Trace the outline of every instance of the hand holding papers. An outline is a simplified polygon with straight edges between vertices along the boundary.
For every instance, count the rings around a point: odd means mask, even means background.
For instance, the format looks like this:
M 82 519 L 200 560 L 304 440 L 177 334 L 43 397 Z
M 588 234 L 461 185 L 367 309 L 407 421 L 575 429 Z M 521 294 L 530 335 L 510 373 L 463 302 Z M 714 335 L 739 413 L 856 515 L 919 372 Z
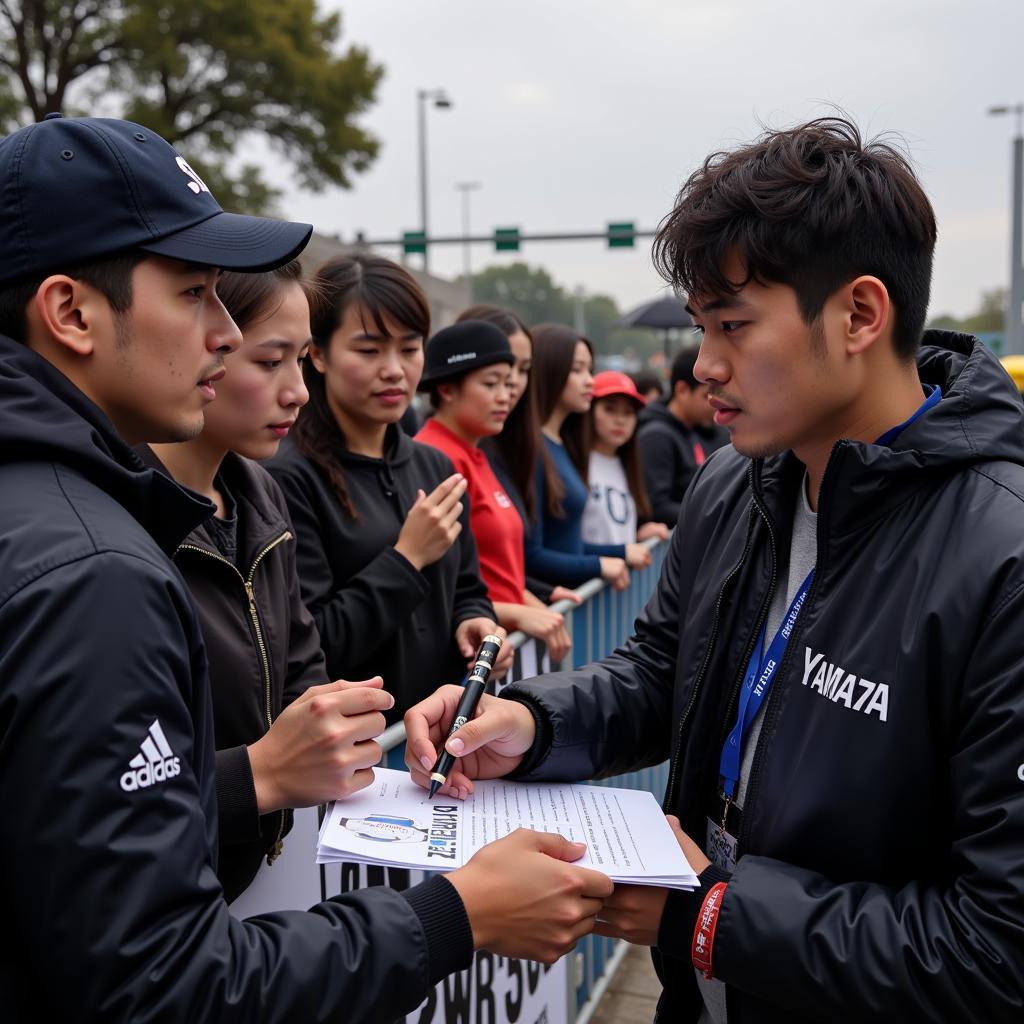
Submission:
M 320 830 L 317 863 L 343 861 L 380 864 L 434 871 L 450 871 L 464 866 L 480 848 L 521 828 L 558 834 L 569 840 L 585 843 L 587 849 L 576 865 L 597 870 L 617 882 L 675 888 L 695 888 L 698 883 L 654 797 L 648 792 L 589 785 L 516 783 L 503 780 L 476 781 L 474 791 L 464 802 L 440 796 L 431 801 L 405 772 L 377 768 L 374 782 L 360 793 L 331 805 Z

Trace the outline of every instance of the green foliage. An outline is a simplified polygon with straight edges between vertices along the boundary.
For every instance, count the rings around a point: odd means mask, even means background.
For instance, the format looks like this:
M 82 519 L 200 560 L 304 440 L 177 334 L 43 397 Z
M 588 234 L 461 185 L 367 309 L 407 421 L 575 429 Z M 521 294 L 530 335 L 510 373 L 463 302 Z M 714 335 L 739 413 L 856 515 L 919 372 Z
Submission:
M 512 309 L 528 326 L 549 321 L 572 325 L 575 319 L 575 300 L 572 294 L 554 281 L 548 271 L 541 267 L 532 267 L 524 262 L 517 261 L 511 264 L 489 267 L 473 275 L 473 295 L 475 303 L 488 303 Z M 599 354 L 607 354 L 618 349 L 611 347 L 611 334 L 620 314 L 614 299 L 604 294 L 584 297 L 583 309 L 585 332 Z
M 978 309 L 975 313 L 965 318 L 957 318 L 947 314 L 941 314 L 930 319 L 927 326 L 933 328 L 962 331 L 970 333 L 1003 331 L 1005 324 L 1005 318 L 1009 299 L 1008 288 L 995 288 L 982 292 Z
M 355 120 L 371 106 L 384 69 L 373 64 L 365 48 L 350 46 L 344 53 L 336 52 L 342 26 L 339 14 L 318 15 L 315 0 L 0 0 L 0 117 L 11 117 L 5 95 L 16 96 L 36 120 L 53 108 L 74 112 L 68 103 L 68 87 L 76 86 L 76 96 L 87 97 L 105 110 L 145 124 L 176 144 L 198 170 L 200 166 L 224 205 L 251 213 L 273 209 L 277 193 L 263 182 L 256 166 L 237 162 L 252 134 L 262 134 L 295 170 L 297 185 L 316 191 L 329 185 L 351 186 L 352 175 L 369 168 L 380 144 Z M 108 111 L 112 99 L 120 109 Z
M 490 267 L 473 275 L 473 294 L 475 302 L 495 304 L 511 309 L 528 325 L 544 322 L 573 323 L 573 300 L 562 287 L 555 283 L 547 271 L 541 267 L 533 268 L 524 262 L 518 261 L 507 265 Z

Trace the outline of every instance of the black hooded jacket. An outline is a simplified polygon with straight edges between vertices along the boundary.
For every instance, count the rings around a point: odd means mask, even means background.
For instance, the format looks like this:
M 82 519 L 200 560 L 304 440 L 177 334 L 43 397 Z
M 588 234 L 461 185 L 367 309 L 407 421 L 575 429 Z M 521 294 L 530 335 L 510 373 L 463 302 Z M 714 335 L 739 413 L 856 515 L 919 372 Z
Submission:
M 380 887 L 320 903 L 308 913 L 277 913 L 238 922 L 230 916 L 216 874 L 217 827 L 212 714 L 202 635 L 189 591 L 168 556 L 212 511 L 212 505 L 148 467 L 123 443 L 104 414 L 51 365 L 22 345 L 0 337 L 0 802 L 4 817 L 0 855 L 0 1003 L 6 1021 L 390 1021 L 414 1008 L 441 976 L 468 964 L 473 949 L 469 925 L 455 889 L 440 877 L 401 894 Z
M 765 704 L 738 837 L 740 858 L 725 893 L 713 946 L 714 975 L 726 983 L 729 1022 L 1018 1022 L 1024 1018 L 1024 605 L 1024 413 L 1019 395 L 991 352 L 964 336 L 929 331 L 918 362 L 923 383 L 942 385 L 942 400 L 885 447 L 842 439 L 832 449 L 819 494 L 817 574 Z M 680 815 L 684 830 L 702 844 L 717 801 L 719 752 L 733 722 L 740 680 L 788 556 L 790 525 L 804 469 L 791 454 L 750 462 L 728 446 L 705 464 L 686 497 L 657 588 L 626 644 L 602 662 L 505 691 L 533 706 L 543 728 L 532 755 L 532 778 L 575 778 L 612 774 L 672 757 L 665 811 Z M 689 953 L 699 897 L 672 892 L 663 915 L 656 959 L 665 985 L 658 1020 L 695 1021 L 701 1006 Z
M 216 746 L 216 779 L 220 826 L 218 875 L 229 903 L 251 883 L 264 857 L 275 859 L 291 826 L 291 810 L 280 810 L 259 816 L 248 746 L 263 737 L 284 708 L 311 686 L 328 682 L 316 627 L 301 600 L 295 565 L 295 541 L 283 496 L 268 472 L 256 463 L 229 452 L 218 471 L 236 504 L 238 557 L 233 563 L 220 554 L 208 520 L 191 532 L 174 552 L 174 561 L 187 582 L 198 611 L 209 663 Z M 153 451 L 144 445 L 138 452 L 147 464 L 167 472 Z
M 728 432 L 714 426 L 704 429 L 690 428 L 671 412 L 664 402 L 652 402 L 641 412 L 637 435 L 644 473 L 645 486 L 651 505 L 650 521 L 674 524 L 687 488 L 705 458 L 728 442 Z
M 337 452 L 358 519 L 348 516 L 323 473 L 288 439 L 267 466 L 284 493 L 297 537 L 297 563 L 303 598 L 319 631 L 330 677 L 354 680 L 380 675 L 396 702 L 388 721 L 400 720 L 405 711 L 443 683 L 459 683 L 465 674 L 465 661 L 453 639 L 456 627 L 466 619 L 484 617 L 494 620 L 496 616 L 480 574 L 475 542 L 469 527 L 468 501 L 460 519 L 463 529 L 456 541 L 440 559 L 418 571 L 393 548 L 419 488 L 428 494 L 454 472 L 451 461 L 441 451 L 415 441 L 393 425 L 387 432 L 384 459 L 366 457 L 343 449 Z

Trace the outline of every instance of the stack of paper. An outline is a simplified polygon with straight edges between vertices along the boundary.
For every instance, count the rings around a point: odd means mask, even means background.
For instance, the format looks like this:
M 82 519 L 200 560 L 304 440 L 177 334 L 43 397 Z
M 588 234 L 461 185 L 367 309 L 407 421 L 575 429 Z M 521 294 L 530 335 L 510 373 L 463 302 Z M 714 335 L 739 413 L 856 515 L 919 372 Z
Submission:
M 320 831 L 316 863 L 357 862 L 445 872 L 463 866 L 479 848 L 520 828 L 557 833 L 570 840 L 586 843 L 587 851 L 575 864 L 601 871 L 617 882 L 690 889 L 699 884 L 652 793 L 592 785 L 518 783 L 500 780 L 474 782 L 475 792 L 463 802 L 438 795 L 431 801 L 406 772 L 377 767 L 373 784 L 358 794 L 330 805 Z

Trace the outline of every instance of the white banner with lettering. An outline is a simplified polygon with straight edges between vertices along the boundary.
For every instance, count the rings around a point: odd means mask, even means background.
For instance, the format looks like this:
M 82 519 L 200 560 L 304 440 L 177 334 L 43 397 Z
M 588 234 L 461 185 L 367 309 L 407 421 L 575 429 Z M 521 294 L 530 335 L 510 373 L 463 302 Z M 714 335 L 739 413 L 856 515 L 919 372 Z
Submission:
M 469 969 L 444 979 L 421 1006 L 406 1018 L 406 1024 L 567 1024 L 567 978 L 566 957 L 551 967 L 480 952 Z M 423 873 L 346 863 L 325 866 L 321 871 L 315 863 L 319 818 L 317 808 L 296 810 L 294 827 L 286 838 L 283 852 L 271 868 L 264 863 L 250 887 L 230 905 L 230 911 L 237 919 L 280 910 L 305 909 L 325 898 L 365 886 L 385 884 L 401 890 L 422 881 Z

